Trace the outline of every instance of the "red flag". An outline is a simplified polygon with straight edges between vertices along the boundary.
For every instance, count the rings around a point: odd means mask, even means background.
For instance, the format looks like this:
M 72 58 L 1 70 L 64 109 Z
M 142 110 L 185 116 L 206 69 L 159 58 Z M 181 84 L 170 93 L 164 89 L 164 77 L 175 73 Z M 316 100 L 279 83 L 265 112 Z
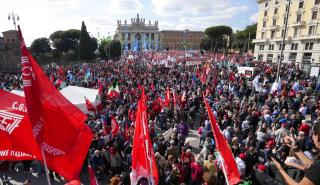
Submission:
M 149 133 L 148 129 L 147 120 L 147 113 L 146 109 L 144 89 L 142 87 L 142 94 L 138 104 L 134 137 L 132 153 L 132 164 L 131 181 L 131 185 L 136 185 L 140 177 L 144 177 L 152 181 L 152 184 L 158 185 L 159 177 L 156 164 L 155 158 Z
M 177 104 L 177 97 L 175 89 L 173 92 L 173 98 L 174 106 L 178 105 Z
M 166 92 L 164 105 L 167 107 L 169 107 L 170 103 L 170 88 L 167 87 Z
M 34 135 L 38 145 L 43 149 L 49 169 L 50 169 L 58 173 L 67 180 L 77 179 L 84 160 L 87 155 L 92 138 L 92 134 L 89 128 L 83 123 L 86 119 L 86 115 L 80 110 L 66 99 L 50 82 L 50 81 L 41 68 L 36 62 L 27 49 L 21 33 L 20 27 L 18 27 L 21 44 L 22 78 L 27 108 L 28 108 L 28 113 Z
M 208 103 L 207 102 L 206 97 L 203 95 L 204 100 L 207 110 L 210 121 L 216 144 L 216 148 L 219 153 L 220 151 L 221 156 L 223 159 L 222 165 L 224 166 L 226 179 L 227 179 L 230 185 L 234 185 L 240 182 L 240 177 L 238 169 L 232 153 L 226 140 L 221 132 L 214 116 Z
M 88 111 L 96 111 L 95 108 L 90 100 L 85 97 L 83 98 L 85 98 L 86 106 Z
M 89 170 L 90 184 L 91 185 L 98 185 L 98 183 L 95 176 L 94 172 L 91 166 L 89 164 L 88 168 Z
M 112 115 L 111 124 L 111 132 L 113 137 L 118 134 L 120 133 L 120 129 L 118 124 L 114 117 Z
M 0 91 L 0 147 L 0 160 L 33 160 L 35 159 L 42 160 L 41 152 L 35 140 L 33 135 L 31 125 L 28 116 L 24 98 L 14 94 L 1 90 Z
M 124 135 L 125 141 L 128 141 L 128 132 L 129 134 L 128 129 L 129 129 L 127 124 L 125 127 Z

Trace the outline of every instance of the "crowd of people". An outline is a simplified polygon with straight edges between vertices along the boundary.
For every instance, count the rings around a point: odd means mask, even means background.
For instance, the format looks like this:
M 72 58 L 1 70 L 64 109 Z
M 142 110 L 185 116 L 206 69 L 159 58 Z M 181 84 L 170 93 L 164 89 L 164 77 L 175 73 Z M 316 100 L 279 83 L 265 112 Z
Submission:
M 149 131 L 152 140 L 159 176 L 159 185 L 165 184 L 178 185 L 182 184 L 191 185 L 225 185 L 225 177 L 221 168 L 220 163 L 210 122 L 204 105 L 203 92 L 216 118 L 222 133 L 227 141 L 234 156 L 243 183 L 263 184 L 293 184 L 302 180 L 305 184 L 312 185 L 320 184 L 320 176 L 316 175 L 320 167 L 319 153 L 320 133 L 320 87 L 317 79 L 311 77 L 297 65 L 284 63 L 280 69 L 280 82 L 276 77 L 277 65 L 270 63 L 252 61 L 249 56 L 231 55 L 226 55 L 212 53 L 167 51 L 165 52 L 151 52 L 129 53 L 116 61 L 108 61 L 92 64 L 80 64 L 60 66 L 44 66 L 47 75 L 57 88 L 73 85 L 90 88 L 99 88 L 102 93 L 101 99 L 104 107 L 90 114 L 86 123 L 95 135 L 93 139 L 85 166 L 91 164 L 96 176 L 101 183 L 107 181 L 110 185 L 130 184 L 130 175 L 132 159 L 131 153 L 133 145 L 133 138 L 135 127 L 135 113 L 140 93 L 140 89 L 144 86 L 147 96 L 147 107 Z M 22 85 L 20 72 L 0 72 L 0 88 L 8 90 L 20 89 Z M 236 70 L 241 66 L 259 67 L 260 72 L 251 76 L 241 75 Z M 187 141 L 191 130 L 196 130 L 199 138 L 197 145 L 192 145 Z M 109 97 L 109 90 L 110 86 L 119 88 L 118 94 Z M 114 119 L 119 126 L 119 130 L 115 132 L 111 125 Z M 169 103 L 165 102 L 168 89 L 171 96 Z M 145 184 L 142 179 L 139 184 Z

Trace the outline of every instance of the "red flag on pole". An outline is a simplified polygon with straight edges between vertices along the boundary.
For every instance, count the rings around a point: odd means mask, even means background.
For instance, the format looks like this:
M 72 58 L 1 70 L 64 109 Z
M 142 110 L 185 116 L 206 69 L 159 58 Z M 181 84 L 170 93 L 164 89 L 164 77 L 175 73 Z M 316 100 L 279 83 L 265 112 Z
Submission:
M 230 185 L 234 185 L 240 182 L 240 177 L 238 169 L 232 153 L 226 140 L 221 132 L 219 127 L 208 103 L 205 96 L 203 95 L 204 100 L 207 110 L 210 121 L 216 144 L 216 148 L 219 153 L 220 151 L 221 156 L 223 159 L 222 166 L 223 164 L 224 171 L 226 178 Z
M 178 105 L 177 104 L 177 99 L 176 90 L 174 90 L 173 93 L 173 98 L 174 106 Z
M 94 172 L 91 166 L 89 164 L 88 168 L 89 170 L 90 184 L 91 185 L 98 185 L 98 183 L 95 176 Z
M 84 160 L 87 155 L 92 138 L 92 134 L 89 128 L 84 123 L 86 116 L 84 113 L 71 103 L 53 86 L 48 78 L 33 58 L 27 49 L 21 33 L 20 27 L 18 27 L 21 44 L 22 78 L 27 108 L 34 136 L 38 144 L 44 152 L 48 167 L 62 176 L 67 180 L 77 179 Z
M 88 111 L 96 111 L 95 108 L 90 100 L 85 97 L 83 98 L 85 98 L 86 106 Z
M 145 102 L 145 98 L 144 89 L 142 89 L 142 94 L 138 104 L 134 137 L 132 153 L 132 171 L 130 175 L 131 177 L 131 185 L 136 185 L 139 179 L 139 178 L 143 177 L 147 178 L 149 182 L 153 185 L 158 185 L 159 177 L 156 164 L 155 158 L 149 133 L 148 129 L 147 120 L 147 114 Z
M 170 88 L 167 87 L 166 92 L 164 105 L 166 106 L 164 107 L 169 107 L 170 103 Z
M 118 124 L 114 117 L 112 115 L 111 122 L 111 132 L 113 137 L 118 134 L 120 133 L 120 129 Z
M 36 159 L 38 160 L 42 160 L 40 148 L 38 146 L 33 136 L 32 131 L 31 125 L 28 117 L 26 104 L 24 98 L 14 94 L 1 90 L 0 91 L 0 147 L 0 160 L 32 160 Z

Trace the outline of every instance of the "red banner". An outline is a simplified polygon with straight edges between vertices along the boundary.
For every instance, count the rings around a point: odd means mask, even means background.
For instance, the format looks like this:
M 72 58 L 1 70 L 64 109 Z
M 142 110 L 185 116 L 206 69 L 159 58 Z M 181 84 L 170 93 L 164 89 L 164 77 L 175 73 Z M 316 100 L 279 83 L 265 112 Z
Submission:
M 28 117 L 26 104 L 24 98 L 6 91 L 0 90 L 0 146 L 0 160 L 33 160 L 35 159 L 42 160 L 40 150 L 33 136 L 30 122 Z
M 223 165 L 225 175 L 230 185 L 234 185 L 240 182 L 240 177 L 239 173 L 234 157 L 228 144 L 226 140 L 221 132 L 211 109 L 207 101 L 205 96 L 203 95 L 204 100 L 205 104 L 211 124 L 212 129 L 214 136 L 214 137 L 216 144 L 216 148 L 219 153 L 220 151 L 221 156 L 223 159 L 222 165 Z
M 159 177 L 156 164 L 155 158 L 149 133 L 148 128 L 147 113 L 144 90 L 142 87 L 142 94 L 138 104 L 135 129 L 133 145 L 132 154 L 132 168 L 131 181 L 131 185 L 136 185 L 140 178 L 142 177 L 146 178 L 154 184 L 157 185 L 159 180 Z
M 87 155 L 92 138 L 92 134 L 89 128 L 83 123 L 86 119 L 86 115 L 82 113 L 79 109 L 67 100 L 52 84 L 41 68 L 36 62 L 27 49 L 25 44 L 19 26 L 19 35 L 21 43 L 21 51 L 22 55 L 21 59 L 22 65 L 22 77 L 28 114 L 32 127 L 33 133 L 39 146 L 44 150 L 45 157 L 49 168 L 62 176 L 67 180 L 72 180 L 77 178 L 82 166 L 84 160 Z

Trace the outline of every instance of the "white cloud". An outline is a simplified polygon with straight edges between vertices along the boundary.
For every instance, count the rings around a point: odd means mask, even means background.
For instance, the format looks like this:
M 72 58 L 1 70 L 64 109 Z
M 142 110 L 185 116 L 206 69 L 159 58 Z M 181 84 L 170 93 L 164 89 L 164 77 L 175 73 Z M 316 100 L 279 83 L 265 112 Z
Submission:
M 156 0 L 152 0 L 151 3 L 155 12 L 160 15 L 165 16 L 201 16 L 216 15 L 220 15 L 224 14 L 225 10 L 231 8 L 237 10 L 237 8 L 241 8 L 244 6 L 240 5 L 234 5 L 228 0 L 220 1 L 222 0 L 203 0 L 195 2 L 194 0 L 174 0 L 176 1 L 168 0 L 162 0 L 160 1 Z
M 107 14 L 112 15 L 120 16 L 126 14 L 135 14 L 142 11 L 143 7 L 142 3 L 138 0 L 110 0 L 107 10 Z
M 255 14 L 253 14 L 250 18 L 250 20 L 253 22 L 257 22 L 258 21 L 259 13 L 259 12 Z
M 249 9 L 245 6 L 241 6 L 237 7 L 229 7 L 222 10 L 220 10 L 213 14 L 205 16 L 182 16 L 178 21 L 176 24 L 165 23 L 165 28 L 169 25 L 171 29 L 176 29 L 185 30 L 183 29 L 198 30 L 202 31 L 206 28 L 210 26 L 222 24 L 225 24 L 239 13 L 240 13 L 245 11 Z M 162 26 L 163 22 L 161 22 Z

